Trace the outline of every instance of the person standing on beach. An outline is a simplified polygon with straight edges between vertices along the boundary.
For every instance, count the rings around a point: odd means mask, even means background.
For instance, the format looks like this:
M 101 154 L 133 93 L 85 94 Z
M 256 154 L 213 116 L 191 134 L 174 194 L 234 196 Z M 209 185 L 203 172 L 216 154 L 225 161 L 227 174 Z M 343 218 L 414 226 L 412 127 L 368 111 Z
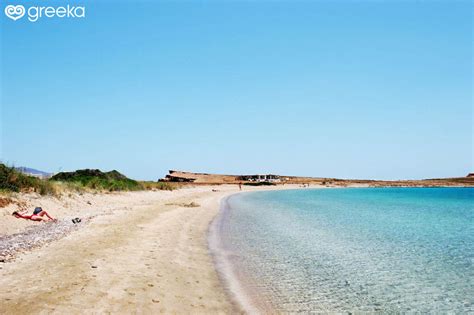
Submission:
M 241 192 L 242 188 L 242 184 L 243 183 L 239 182 L 239 189 Z

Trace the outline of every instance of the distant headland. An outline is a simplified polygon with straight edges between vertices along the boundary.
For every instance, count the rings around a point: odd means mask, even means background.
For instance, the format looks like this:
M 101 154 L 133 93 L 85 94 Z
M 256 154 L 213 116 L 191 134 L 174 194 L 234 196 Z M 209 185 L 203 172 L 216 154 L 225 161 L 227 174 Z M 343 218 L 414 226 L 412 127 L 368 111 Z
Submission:
M 240 183 L 250 185 L 271 185 L 294 184 L 307 185 L 338 186 L 343 187 L 353 185 L 365 185 L 369 187 L 437 187 L 452 186 L 456 187 L 463 186 L 474 186 L 474 173 L 469 173 L 466 177 L 444 178 L 413 180 L 377 180 L 355 179 L 347 179 L 312 177 L 289 176 L 272 174 L 257 174 L 229 175 L 191 172 L 175 170 L 169 170 L 169 174 L 158 181 L 167 182 L 208 185 L 206 184 L 238 184 Z

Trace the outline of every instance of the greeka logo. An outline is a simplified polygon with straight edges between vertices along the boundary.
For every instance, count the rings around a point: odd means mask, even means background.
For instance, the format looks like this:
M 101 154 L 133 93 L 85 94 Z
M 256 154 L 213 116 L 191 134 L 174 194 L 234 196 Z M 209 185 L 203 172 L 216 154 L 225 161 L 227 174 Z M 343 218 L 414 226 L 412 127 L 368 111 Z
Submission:
M 15 21 L 23 17 L 25 13 L 25 9 L 24 6 L 20 5 L 15 5 L 17 6 L 11 5 L 7 5 L 4 11 L 5 11 L 6 16 Z
M 41 6 L 32 6 L 27 9 L 22 5 L 7 5 L 4 11 L 6 16 L 14 21 L 21 19 L 27 12 L 28 20 L 31 22 L 35 22 L 44 17 L 49 18 L 57 17 L 58 18 L 85 18 L 86 10 L 84 6 L 69 6 L 71 5 L 54 7 L 50 6 L 45 7 Z

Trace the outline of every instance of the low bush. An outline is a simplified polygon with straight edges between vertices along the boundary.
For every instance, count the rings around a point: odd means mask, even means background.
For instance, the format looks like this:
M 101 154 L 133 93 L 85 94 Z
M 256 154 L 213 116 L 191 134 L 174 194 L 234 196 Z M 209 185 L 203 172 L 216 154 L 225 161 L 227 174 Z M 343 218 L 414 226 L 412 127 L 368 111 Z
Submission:
M 145 181 L 140 183 L 143 187 L 143 189 L 148 190 L 163 190 L 172 191 L 178 188 L 179 187 L 175 184 L 167 182 L 154 182 Z
M 45 180 L 38 178 L 26 175 L 18 171 L 13 167 L 8 166 L 0 163 L 0 191 L 14 192 L 31 191 L 37 192 L 42 195 L 52 195 L 56 194 L 56 190 L 53 184 Z
M 143 186 L 138 182 L 128 178 L 117 171 L 105 172 L 95 169 L 86 169 L 82 170 L 78 170 L 73 172 L 61 172 L 53 176 L 49 181 L 53 181 L 67 183 L 72 183 L 78 186 L 95 190 L 120 191 L 129 191 L 142 190 Z
M 126 177 L 117 171 L 105 172 L 98 170 L 90 169 L 80 170 L 73 172 L 61 172 L 55 175 L 48 180 L 25 175 L 14 168 L 0 163 L 0 191 L 7 192 L 36 192 L 42 195 L 60 195 L 67 192 L 75 192 L 82 193 L 86 191 L 127 191 L 150 190 L 174 190 L 178 188 L 175 184 L 164 182 L 139 182 Z

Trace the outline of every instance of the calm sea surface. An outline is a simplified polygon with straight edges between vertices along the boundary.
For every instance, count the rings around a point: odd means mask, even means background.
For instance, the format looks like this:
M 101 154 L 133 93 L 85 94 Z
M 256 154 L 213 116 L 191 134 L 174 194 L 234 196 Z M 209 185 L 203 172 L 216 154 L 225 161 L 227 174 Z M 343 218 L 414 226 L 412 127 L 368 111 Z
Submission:
M 212 242 L 211 247 L 222 276 L 239 301 L 249 309 L 253 306 L 262 309 L 285 312 L 329 311 L 342 312 L 387 312 L 474 313 L 474 188 L 349 188 L 276 191 L 238 194 L 228 198 L 211 231 Z

